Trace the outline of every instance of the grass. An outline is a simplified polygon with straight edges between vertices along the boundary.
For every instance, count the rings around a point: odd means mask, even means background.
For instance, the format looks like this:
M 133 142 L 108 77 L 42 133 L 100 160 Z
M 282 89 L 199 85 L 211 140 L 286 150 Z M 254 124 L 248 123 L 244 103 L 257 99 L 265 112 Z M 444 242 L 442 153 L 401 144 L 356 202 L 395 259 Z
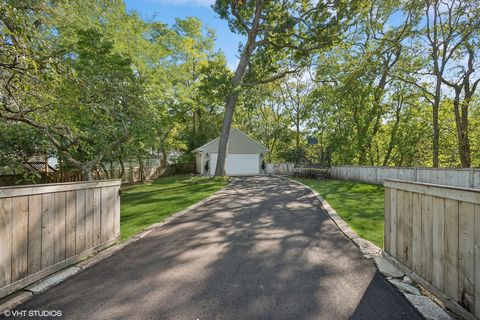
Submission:
M 350 226 L 359 236 L 374 243 L 381 248 L 383 248 L 384 220 L 384 188 L 381 186 L 345 181 L 335 180 L 323 181 L 308 179 L 295 179 L 316 190 L 337 212 Z
M 159 179 L 147 184 L 138 185 L 127 187 L 122 190 L 121 203 L 121 239 L 127 239 L 138 233 L 144 228 L 154 223 L 160 222 L 169 216 L 190 206 L 198 202 L 219 190 L 228 183 L 223 178 L 213 178 L 185 175 L 180 175 Z

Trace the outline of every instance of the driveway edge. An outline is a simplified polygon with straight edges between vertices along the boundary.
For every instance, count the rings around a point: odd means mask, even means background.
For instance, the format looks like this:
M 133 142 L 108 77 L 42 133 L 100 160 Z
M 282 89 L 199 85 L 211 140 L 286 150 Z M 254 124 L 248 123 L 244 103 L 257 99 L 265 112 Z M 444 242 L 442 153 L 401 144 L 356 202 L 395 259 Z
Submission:
M 111 256 L 126 246 L 143 238 L 153 231 L 162 227 L 170 223 L 180 217 L 211 200 L 220 196 L 225 190 L 233 185 L 235 181 L 231 181 L 226 185 L 206 198 L 182 210 L 175 213 L 164 220 L 146 227 L 137 234 L 130 238 L 116 243 L 94 254 L 75 264 L 70 265 L 35 282 L 24 288 L 22 288 L 1 299 L 0 300 L 0 313 L 8 317 L 10 314 L 10 310 L 21 304 L 29 300 L 34 296 L 64 281 L 77 273 L 94 265 Z
M 317 191 L 310 187 L 298 181 L 286 177 L 280 176 L 276 176 L 300 185 L 309 190 L 320 202 L 321 206 L 333 222 L 335 223 L 342 233 L 358 247 L 364 256 L 365 258 L 372 259 L 377 256 L 381 256 L 383 250 L 371 242 L 360 237 L 340 216 L 331 206 Z
M 423 294 L 429 291 L 420 285 L 421 290 L 417 289 L 411 279 L 405 275 L 404 271 L 384 257 L 388 254 L 371 242 L 362 238 L 354 231 L 348 225 L 322 196 L 314 189 L 296 180 L 283 176 L 275 176 L 295 183 L 302 186 L 307 189 L 320 201 L 320 205 L 331 219 L 345 236 L 359 248 L 364 257 L 372 261 L 377 268 L 386 278 L 423 317 L 429 320 L 450 320 L 453 318 L 445 311 L 445 306 L 431 299 L 431 294 Z
M 164 220 L 146 227 L 141 231 L 132 237 L 116 244 L 104 250 L 98 254 L 84 260 L 75 266 L 83 270 L 88 268 L 107 258 L 128 245 L 141 239 L 145 237 L 152 232 L 170 223 L 180 217 L 184 215 L 207 202 L 221 195 L 221 193 L 231 186 L 232 186 L 233 182 L 231 182 L 211 195 L 204 199 L 182 210 L 175 213 Z

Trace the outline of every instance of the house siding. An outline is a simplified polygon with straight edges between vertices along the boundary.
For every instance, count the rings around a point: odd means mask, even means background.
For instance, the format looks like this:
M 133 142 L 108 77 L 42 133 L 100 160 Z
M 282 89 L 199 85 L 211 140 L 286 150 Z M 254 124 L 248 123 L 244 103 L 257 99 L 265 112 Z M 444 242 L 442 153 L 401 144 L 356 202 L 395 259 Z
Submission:
M 267 149 L 263 147 L 256 142 L 240 131 L 236 129 L 232 129 L 230 133 L 228 149 L 227 153 L 236 154 L 258 154 L 267 152 Z M 216 138 L 207 144 L 201 147 L 201 149 L 208 153 L 218 153 L 219 143 L 219 138 Z

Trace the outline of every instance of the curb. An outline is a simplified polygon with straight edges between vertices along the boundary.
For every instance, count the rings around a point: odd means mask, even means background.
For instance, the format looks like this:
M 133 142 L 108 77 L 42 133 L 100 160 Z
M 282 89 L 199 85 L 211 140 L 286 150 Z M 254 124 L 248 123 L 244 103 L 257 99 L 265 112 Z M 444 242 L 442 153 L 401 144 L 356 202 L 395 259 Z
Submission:
M 28 291 L 35 295 L 40 293 L 57 284 L 72 276 L 82 270 L 76 266 L 72 266 L 74 267 L 69 267 L 62 270 L 46 277 L 38 281 L 31 285 L 27 286 L 24 290 Z
M 421 289 L 416 288 L 409 277 L 405 276 L 405 272 L 401 271 L 387 259 L 385 259 L 385 252 L 380 248 L 369 241 L 362 238 L 354 231 L 347 224 L 321 195 L 316 191 L 310 187 L 298 181 L 282 176 L 275 176 L 287 180 L 302 186 L 307 189 L 320 201 L 320 205 L 331 219 L 345 236 L 357 246 L 364 256 L 366 258 L 372 261 L 378 270 L 394 288 L 398 290 L 406 299 L 425 319 L 432 320 L 449 320 L 453 318 L 444 310 L 444 306 L 436 302 L 421 292 L 430 292 L 418 284 Z M 389 264 L 386 272 L 381 265 Z M 412 294 L 411 290 L 418 290 L 420 294 Z M 393 267 L 395 272 L 399 274 L 391 274 L 392 270 Z
M 71 277 L 77 273 L 90 267 L 113 255 L 118 251 L 130 244 L 139 240 L 145 237 L 152 232 L 170 223 L 176 219 L 184 215 L 209 201 L 222 195 L 225 190 L 233 185 L 235 181 L 231 181 L 225 186 L 208 197 L 170 216 L 161 222 L 156 223 L 146 227 L 137 234 L 128 239 L 116 243 L 108 247 L 101 251 L 96 253 L 77 263 L 69 266 L 45 277 L 7 296 L 0 299 L 0 316 L 10 312 L 10 310 L 32 298 L 35 295 L 39 294 Z
M 320 201 L 320 205 L 334 223 L 346 237 L 354 243 L 361 251 L 365 258 L 372 259 L 376 256 L 380 256 L 383 250 L 371 242 L 360 237 L 340 216 L 331 206 L 317 191 L 306 185 L 298 181 L 288 178 L 289 177 L 277 176 L 279 177 L 295 183 L 302 186 L 310 191 Z
M 20 290 L 5 297 L 1 299 L 0 300 L 0 315 L 5 315 L 6 317 L 10 316 L 10 310 L 23 303 L 29 300 L 33 295 L 31 292 L 27 291 Z

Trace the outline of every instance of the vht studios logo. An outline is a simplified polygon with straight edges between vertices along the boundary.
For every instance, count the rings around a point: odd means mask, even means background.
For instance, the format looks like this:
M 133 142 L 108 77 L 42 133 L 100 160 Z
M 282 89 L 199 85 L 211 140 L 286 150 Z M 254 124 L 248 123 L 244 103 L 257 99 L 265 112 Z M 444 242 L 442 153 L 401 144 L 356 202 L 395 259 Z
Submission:
M 60 310 L 8 310 L 4 311 L 4 316 L 9 317 L 61 317 L 62 315 L 62 311 Z

